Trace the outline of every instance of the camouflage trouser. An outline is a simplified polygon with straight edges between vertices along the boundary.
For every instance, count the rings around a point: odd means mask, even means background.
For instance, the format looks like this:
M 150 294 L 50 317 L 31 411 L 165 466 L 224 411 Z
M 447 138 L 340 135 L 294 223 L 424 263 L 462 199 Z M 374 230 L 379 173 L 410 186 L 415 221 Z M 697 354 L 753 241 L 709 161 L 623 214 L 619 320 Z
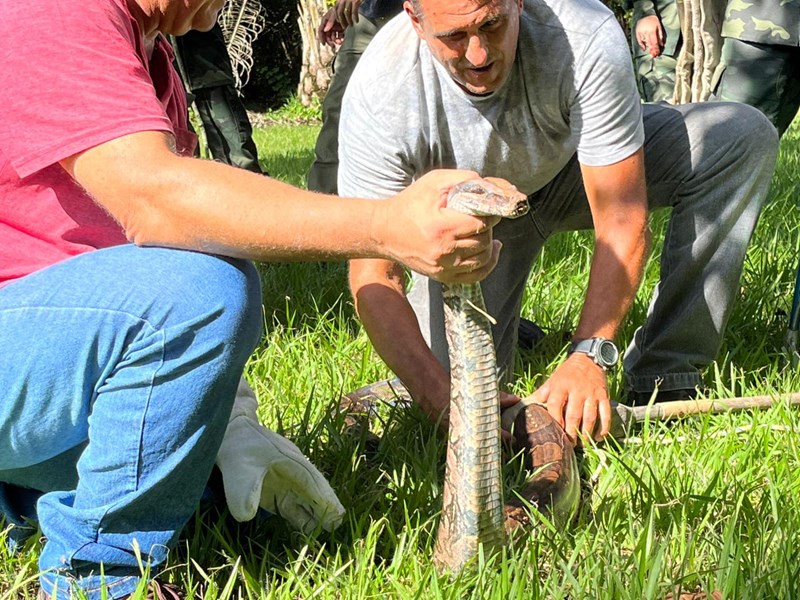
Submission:
M 654 59 L 649 55 L 635 56 L 634 63 L 638 88 L 642 99 L 647 102 L 671 101 L 675 85 L 675 71 L 677 61 L 675 57 L 662 54 Z
M 741 102 L 756 107 L 766 115 L 782 135 L 790 125 L 797 114 L 800 106 L 800 47 L 780 45 L 769 45 L 747 42 L 732 38 L 725 38 L 722 53 L 722 68 L 712 99 L 717 100 Z
M 322 193 L 337 194 L 338 160 L 338 130 L 342 99 L 348 82 L 361 56 L 369 43 L 386 20 L 378 21 L 369 20 L 362 15 L 356 24 L 346 30 L 345 39 L 334 60 L 334 74 L 322 106 L 323 124 L 317 139 L 315 151 L 316 156 L 308 174 L 308 189 Z
M 232 69 L 221 27 L 217 24 L 209 32 L 191 31 L 173 41 L 182 75 L 190 92 L 202 122 L 209 150 L 215 160 L 262 174 L 258 163 L 257 150 L 252 138 L 252 129 L 245 109 L 235 89 Z
M 683 42 L 677 20 L 677 7 L 660 6 L 665 11 L 660 16 L 665 37 L 665 46 L 658 57 L 652 58 L 649 52 L 640 48 L 636 36 L 636 28 L 639 21 L 648 15 L 639 15 L 634 9 L 634 19 L 631 25 L 630 40 L 637 86 L 641 97 L 645 102 L 668 102 L 672 100 L 675 86 L 675 77 L 677 58 L 680 52 Z

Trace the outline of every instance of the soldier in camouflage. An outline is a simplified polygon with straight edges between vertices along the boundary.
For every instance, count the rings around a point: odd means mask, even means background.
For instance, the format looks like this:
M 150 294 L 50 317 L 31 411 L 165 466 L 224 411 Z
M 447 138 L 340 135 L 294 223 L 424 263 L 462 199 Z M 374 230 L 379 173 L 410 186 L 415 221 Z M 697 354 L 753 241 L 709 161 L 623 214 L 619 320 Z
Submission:
M 205 32 L 193 30 L 172 40 L 181 74 L 199 114 L 210 153 L 215 160 L 262 174 L 258 161 L 257 150 L 252 138 L 252 128 L 245 109 L 235 88 L 235 81 L 223 33 L 217 23 L 212 30 Z
M 680 25 L 676 0 L 634 0 L 629 4 L 633 9 L 631 32 L 631 44 L 637 83 L 642 99 L 648 102 L 672 101 L 674 91 L 676 60 L 682 45 Z
M 337 194 L 338 158 L 338 129 L 342 98 L 351 75 L 367 46 L 379 29 L 390 19 L 402 11 L 403 0 L 337 0 L 336 4 L 324 15 L 318 31 L 318 40 L 333 47 L 340 46 L 334 61 L 334 74 L 322 106 L 323 123 L 315 146 L 315 159 L 308 174 L 307 189 L 328 194 Z
M 800 106 L 800 0 L 728 0 L 722 34 L 724 39 L 722 57 L 714 99 L 747 103 L 759 109 L 772 121 L 781 136 L 793 121 Z

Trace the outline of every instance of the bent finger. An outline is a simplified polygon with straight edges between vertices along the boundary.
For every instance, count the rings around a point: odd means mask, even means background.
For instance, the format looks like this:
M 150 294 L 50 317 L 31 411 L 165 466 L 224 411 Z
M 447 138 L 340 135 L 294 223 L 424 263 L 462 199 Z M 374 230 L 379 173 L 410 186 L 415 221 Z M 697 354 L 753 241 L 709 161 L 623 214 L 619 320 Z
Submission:
M 574 398 L 570 398 L 566 403 L 566 407 L 564 421 L 564 428 L 567 435 L 573 442 L 577 442 L 579 427 L 580 427 L 583 415 L 583 407 L 585 403 L 585 400 L 578 400 Z
M 560 395 L 549 393 L 549 387 L 544 390 L 546 394 L 536 398 L 536 401 L 545 405 L 548 412 L 553 419 L 563 428 L 565 427 L 564 414 L 564 407 L 565 399 Z
M 491 231 L 486 230 L 478 233 L 474 233 L 473 236 L 457 238 L 454 243 L 454 250 L 458 255 L 464 259 L 470 258 L 484 252 L 487 248 L 491 248 L 492 235 Z
M 479 248 L 478 247 L 463 251 L 466 254 L 460 254 L 454 261 L 454 266 L 463 266 L 465 271 L 472 272 L 479 270 L 486 265 L 492 260 L 492 256 L 494 252 L 493 245 L 488 243 Z
M 460 239 L 473 237 L 474 235 L 488 232 L 501 221 L 501 217 L 497 216 L 477 216 L 464 213 L 449 208 L 447 209 L 457 214 L 464 218 L 459 219 L 457 227 L 455 229 L 455 236 Z
M 481 265 L 465 271 L 455 276 L 459 279 L 458 283 L 476 283 L 481 281 L 487 277 L 494 269 L 498 263 L 500 250 L 503 244 L 498 240 L 493 240 L 486 262 Z

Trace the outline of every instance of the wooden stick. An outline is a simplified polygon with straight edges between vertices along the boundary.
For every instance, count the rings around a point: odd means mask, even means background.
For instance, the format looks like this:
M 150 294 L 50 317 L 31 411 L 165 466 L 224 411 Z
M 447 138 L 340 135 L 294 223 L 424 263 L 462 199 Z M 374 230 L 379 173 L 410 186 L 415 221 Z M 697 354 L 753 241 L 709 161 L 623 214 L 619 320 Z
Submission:
M 752 409 L 767 409 L 778 403 L 785 402 L 791 405 L 800 405 L 800 393 L 775 394 L 775 395 L 751 396 L 716 399 L 709 399 L 663 402 L 647 406 L 631 407 L 612 401 L 612 419 L 610 435 L 617 439 L 625 439 L 635 426 L 646 421 L 668 421 L 703 414 L 716 414 L 728 412 L 739 412 Z M 347 399 L 361 403 L 391 402 L 412 403 L 410 395 L 398 378 L 376 382 L 347 394 Z M 518 413 L 526 405 L 525 400 L 502 412 L 503 426 L 508 429 Z
M 792 405 L 800 405 L 800 393 L 789 393 L 770 396 L 751 396 L 703 400 L 692 400 L 664 402 L 646 406 L 631 407 L 613 402 L 611 435 L 619 440 L 625 437 L 634 425 L 647 421 L 664 421 L 683 418 L 700 414 L 717 414 L 727 412 L 738 412 L 751 409 L 767 409 L 782 401 Z

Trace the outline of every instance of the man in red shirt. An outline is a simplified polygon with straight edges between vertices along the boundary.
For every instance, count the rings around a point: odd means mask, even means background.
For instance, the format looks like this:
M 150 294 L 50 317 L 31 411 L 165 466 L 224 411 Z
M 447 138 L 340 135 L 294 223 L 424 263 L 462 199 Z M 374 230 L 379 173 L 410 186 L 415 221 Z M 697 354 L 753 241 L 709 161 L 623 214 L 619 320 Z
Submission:
M 499 245 L 490 238 L 496 219 L 468 217 L 443 208 L 448 189 L 475 173 L 439 171 L 425 176 L 399 196 L 383 201 L 333 198 L 307 192 L 249 172 L 190 157 L 195 140 L 187 128 L 185 97 L 163 34 L 180 35 L 191 29 L 208 30 L 224 0 L 0 0 L 0 54 L 6 75 L 0 95 L 0 241 L 0 516 L 21 526 L 25 517 L 37 518 L 47 541 L 40 557 L 42 596 L 67 599 L 76 587 L 90 599 L 127 597 L 139 584 L 140 564 L 135 549 L 154 574 L 163 566 L 169 547 L 195 509 L 219 448 L 244 364 L 260 337 L 261 307 L 258 274 L 249 260 L 311 260 L 385 256 L 442 281 L 470 282 L 482 279 L 496 264 Z

